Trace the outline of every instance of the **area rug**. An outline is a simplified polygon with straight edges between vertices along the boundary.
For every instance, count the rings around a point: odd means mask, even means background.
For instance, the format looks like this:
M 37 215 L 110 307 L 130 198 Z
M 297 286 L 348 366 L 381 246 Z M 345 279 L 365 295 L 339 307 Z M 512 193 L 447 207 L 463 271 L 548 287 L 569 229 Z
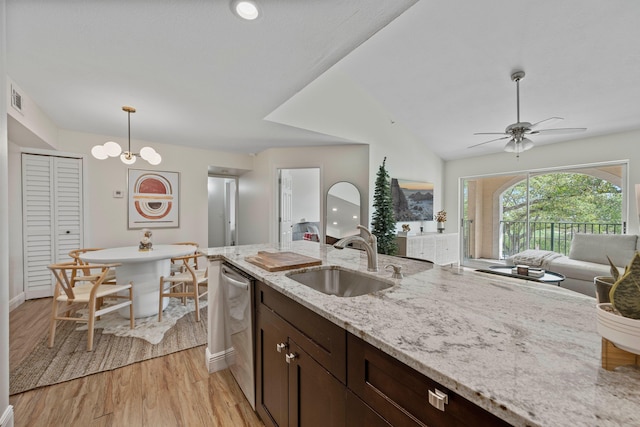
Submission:
M 93 351 L 86 352 L 87 338 L 86 326 L 81 327 L 71 322 L 59 322 L 54 347 L 48 348 L 48 337 L 38 344 L 32 353 L 10 372 L 10 395 L 24 392 L 32 389 L 64 382 L 100 372 L 107 371 L 145 360 L 206 344 L 207 340 L 207 307 L 200 308 L 201 322 L 195 322 L 194 304 L 191 300 L 186 307 L 173 299 L 163 314 L 163 322 L 157 322 L 157 316 L 136 320 L 136 328 L 132 331 L 128 326 L 129 322 L 115 313 L 105 315 L 95 330 Z

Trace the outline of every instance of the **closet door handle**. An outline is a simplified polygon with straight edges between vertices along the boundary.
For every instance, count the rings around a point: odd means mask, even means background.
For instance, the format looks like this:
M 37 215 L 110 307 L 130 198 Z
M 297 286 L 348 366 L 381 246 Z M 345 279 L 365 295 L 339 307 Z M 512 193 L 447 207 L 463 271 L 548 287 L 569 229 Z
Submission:
M 286 343 L 280 343 L 276 345 L 276 348 L 277 352 L 282 352 L 282 350 L 286 350 L 288 346 Z

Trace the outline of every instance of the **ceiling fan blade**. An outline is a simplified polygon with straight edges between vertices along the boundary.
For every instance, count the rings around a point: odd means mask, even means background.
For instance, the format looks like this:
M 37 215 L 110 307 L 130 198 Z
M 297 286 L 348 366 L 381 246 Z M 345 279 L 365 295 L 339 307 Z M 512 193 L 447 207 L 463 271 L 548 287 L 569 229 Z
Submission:
M 480 133 L 475 133 L 472 135 L 506 135 L 505 132 L 482 132 Z
M 535 123 L 530 126 L 530 129 L 532 129 L 543 123 L 548 122 L 547 125 L 553 123 L 555 123 L 559 121 L 564 120 L 564 118 L 558 117 L 550 117 L 552 118 L 548 118 Z
M 472 148 L 486 144 L 497 141 L 506 139 L 512 137 L 510 136 L 505 136 L 503 137 L 494 139 L 477 144 L 472 145 L 467 148 Z
M 562 134 L 573 133 L 582 132 L 587 130 L 587 128 L 555 128 L 553 129 L 542 129 L 535 131 L 530 132 L 529 134 L 540 134 L 544 135 L 549 134 Z

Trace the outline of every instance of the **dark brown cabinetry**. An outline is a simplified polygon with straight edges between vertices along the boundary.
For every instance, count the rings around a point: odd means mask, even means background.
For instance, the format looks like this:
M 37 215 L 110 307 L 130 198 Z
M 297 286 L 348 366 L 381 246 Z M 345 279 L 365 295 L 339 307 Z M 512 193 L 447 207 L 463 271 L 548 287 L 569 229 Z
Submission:
M 479 427 L 486 426 L 497 427 L 510 425 L 495 416 L 447 389 L 429 378 L 353 335 L 348 334 L 348 388 L 383 419 L 395 426 L 470 426 Z M 347 410 L 352 410 L 350 405 Z
M 262 283 L 256 282 L 256 410 L 266 426 L 378 427 L 403 426 L 483 426 L 499 427 L 510 425 L 434 381 L 280 293 Z
M 346 345 L 346 332 L 330 322 L 261 283 L 257 283 L 256 326 L 256 409 L 265 424 L 282 427 L 287 426 L 344 426 L 346 412 L 346 365 L 345 361 Z

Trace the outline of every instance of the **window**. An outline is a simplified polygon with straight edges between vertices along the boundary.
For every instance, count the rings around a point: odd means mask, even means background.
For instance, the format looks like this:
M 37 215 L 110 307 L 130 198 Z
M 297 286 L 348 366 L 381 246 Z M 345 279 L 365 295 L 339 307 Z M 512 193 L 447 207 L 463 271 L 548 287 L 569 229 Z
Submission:
M 572 237 L 576 232 L 618 234 L 625 233 L 627 206 L 625 187 L 626 183 L 627 164 L 620 162 L 615 164 L 595 165 L 539 171 L 529 171 L 513 175 L 500 175 L 470 178 L 462 178 L 462 205 L 463 263 L 468 265 L 479 259 L 500 260 L 526 249 L 550 250 L 568 254 Z

